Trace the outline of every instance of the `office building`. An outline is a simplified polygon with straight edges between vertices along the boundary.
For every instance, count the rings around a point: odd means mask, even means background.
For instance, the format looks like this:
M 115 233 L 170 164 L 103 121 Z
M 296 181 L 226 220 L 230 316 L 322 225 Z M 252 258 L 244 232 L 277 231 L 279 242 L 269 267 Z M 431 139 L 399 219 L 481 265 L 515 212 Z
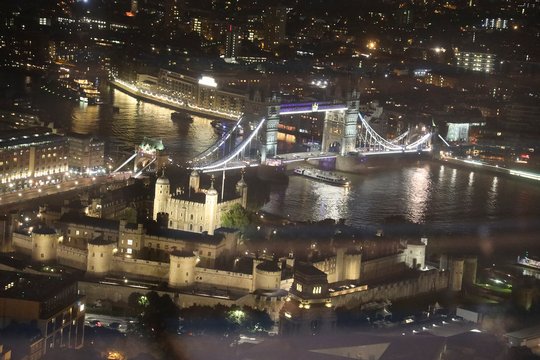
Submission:
M 5 131 L 0 134 L 0 191 L 6 191 L 19 189 L 41 184 L 55 183 L 61 180 L 68 170 L 68 160 L 67 139 L 49 128 L 31 128 L 29 129 Z
M 34 325 L 41 333 L 44 342 L 43 355 L 52 349 L 64 347 L 78 349 L 82 347 L 84 342 L 84 332 L 85 300 L 83 296 L 78 295 L 78 288 L 76 280 L 54 276 L 47 276 L 8 271 L 0 271 L 0 308 L 4 310 L 0 315 L 0 330 L 14 323 Z
M 457 51 L 455 55 L 456 66 L 464 69 L 479 72 L 490 73 L 494 73 L 495 59 L 495 55 L 488 53 L 473 52 L 461 51 Z

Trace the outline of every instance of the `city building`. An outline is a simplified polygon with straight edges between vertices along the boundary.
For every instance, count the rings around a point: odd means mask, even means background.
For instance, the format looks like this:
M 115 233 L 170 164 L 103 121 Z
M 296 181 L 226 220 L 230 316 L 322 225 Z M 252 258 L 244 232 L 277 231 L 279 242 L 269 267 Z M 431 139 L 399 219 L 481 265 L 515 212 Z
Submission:
M 43 339 L 42 349 L 44 354 L 53 349 L 63 347 L 79 349 L 84 345 L 84 338 L 85 298 L 78 294 L 77 280 L 56 276 L 48 276 L 8 271 L 0 271 L 0 288 L 4 291 L 0 292 L 0 307 L 3 311 L 0 316 L 0 329 L 6 328 L 14 322 L 35 325 L 40 332 Z
M 74 133 L 67 134 L 69 151 L 68 156 L 68 161 L 69 169 L 78 173 L 87 173 L 89 174 L 104 170 L 105 160 L 105 142 L 91 135 L 85 135 Z
M 264 15 L 265 36 L 264 43 L 264 48 L 267 49 L 272 50 L 281 44 L 285 43 L 286 35 L 287 9 L 283 6 L 271 6 L 266 9 Z
M 491 74 L 495 71 L 495 65 L 496 55 L 489 53 L 473 52 L 465 51 L 456 51 L 455 56 L 456 66 L 463 69 Z
M 46 128 L 30 128 L 17 130 L 3 131 L 0 135 L 0 191 L 6 191 L 25 188 L 35 185 L 53 183 L 61 181 L 68 170 L 68 147 L 66 138 L 56 133 L 54 129 Z
M 215 78 L 208 76 L 203 76 L 199 78 L 179 73 L 169 71 L 161 69 L 158 76 L 158 86 L 194 106 L 230 114 L 239 115 L 243 114 L 247 108 L 251 106 L 248 92 L 240 91 L 220 87 Z
M 231 24 L 228 27 L 226 34 L 225 51 L 225 59 L 229 59 L 234 60 L 238 55 L 239 36 L 237 27 L 236 27 Z

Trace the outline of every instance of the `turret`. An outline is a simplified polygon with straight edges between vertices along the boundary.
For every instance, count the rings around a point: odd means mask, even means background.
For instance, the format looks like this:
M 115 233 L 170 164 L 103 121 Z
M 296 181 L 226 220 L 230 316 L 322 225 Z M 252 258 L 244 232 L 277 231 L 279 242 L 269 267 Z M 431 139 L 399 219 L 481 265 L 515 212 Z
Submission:
M 218 194 L 214 187 L 214 179 L 212 178 L 211 184 L 210 188 L 206 191 L 205 206 L 205 211 L 206 223 L 208 227 L 207 231 L 209 235 L 213 235 L 215 228 L 218 228 L 217 224 Z
M 170 183 L 168 178 L 167 178 L 164 173 L 156 180 L 154 201 L 153 218 L 156 221 L 159 213 L 167 213 L 167 204 L 170 194 Z
M 169 282 L 169 286 L 175 288 L 188 286 L 192 285 L 195 281 L 195 269 L 197 262 L 197 256 L 193 252 L 187 251 L 173 251 L 170 255 Z
M 194 170 L 194 171 L 191 172 L 189 182 L 189 187 L 195 192 L 199 192 L 200 188 L 200 176 L 198 172 Z
M 248 188 L 247 184 L 244 179 L 244 175 L 242 172 L 242 176 L 241 179 L 237 182 L 236 187 L 236 191 L 238 195 L 242 197 L 242 203 L 241 203 L 244 208 L 247 208 L 247 192 Z
M 57 254 L 58 239 L 58 235 L 54 229 L 45 227 L 41 227 L 33 230 L 31 237 L 32 243 L 32 260 L 40 262 L 45 262 L 52 261 L 56 260 Z
M 461 291 L 462 289 L 463 278 L 464 266 L 464 260 L 459 258 L 454 258 L 456 259 L 451 259 L 450 264 L 449 291 Z
M 88 241 L 87 247 L 88 251 L 87 264 L 87 276 L 96 277 L 102 277 L 106 275 L 110 272 L 112 264 L 113 253 L 115 245 L 114 243 L 99 238 Z
M 256 265 L 254 267 L 254 285 L 255 289 L 266 290 L 272 290 L 280 288 L 281 276 L 281 269 L 276 262 L 270 261 L 265 261 L 260 263 L 256 260 L 254 260 Z
M 357 251 L 347 251 L 344 256 L 344 279 L 349 280 L 360 280 L 361 258 L 361 253 Z

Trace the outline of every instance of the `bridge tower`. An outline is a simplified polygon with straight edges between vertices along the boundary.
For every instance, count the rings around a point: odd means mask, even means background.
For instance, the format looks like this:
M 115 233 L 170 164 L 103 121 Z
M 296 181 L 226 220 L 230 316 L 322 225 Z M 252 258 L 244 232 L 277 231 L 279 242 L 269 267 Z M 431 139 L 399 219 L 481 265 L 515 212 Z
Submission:
M 136 173 L 140 170 L 144 168 L 154 162 L 156 163 L 155 168 L 160 169 L 164 167 L 167 163 L 167 156 L 164 151 L 165 149 L 162 140 L 158 140 L 145 137 L 140 145 L 136 146 L 136 156 L 134 162 L 134 173 Z
M 277 139 L 279 119 L 280 107 L 280 99 L 275 94 L 270 100 L 267 109 L 266 130 L 265 135 L 263 141 L 263 146 L 261 150 L 261 163 L 265 163 L 266 159 L 275 156 L 277 153 Z
M 322 144 L 322 151 L 331 152 L 337 152 L 342 155 L 344 155 L 356 149 L 357 127 L 357 122 L 359 110 L 359 97 L 357 92 L 353 91 L 347 103 L 347 109 L 343 112 L 326 112 L 325 119 Z

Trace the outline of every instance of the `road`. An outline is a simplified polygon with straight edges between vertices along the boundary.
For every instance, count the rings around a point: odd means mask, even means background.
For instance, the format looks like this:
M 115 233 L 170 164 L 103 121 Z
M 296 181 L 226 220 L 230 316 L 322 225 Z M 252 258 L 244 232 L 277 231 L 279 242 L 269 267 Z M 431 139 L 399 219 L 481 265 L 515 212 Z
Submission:
M 17 191 L 0 195 L 0 212 L 6 212 L 15 209 L 20 209 L 26 206 L 38 203 L 42 203 L 46 200 L 64 198 L 72 195 L 72 191 L 79 191 L 83 189 L 120 180 L 124 180 L 129 177 L 129 173 L 118 173 L 111 176 L 107 175 L 101 176 L 79 178 L 65 181 L 59 184 L 47 185 L 39 187 Z

